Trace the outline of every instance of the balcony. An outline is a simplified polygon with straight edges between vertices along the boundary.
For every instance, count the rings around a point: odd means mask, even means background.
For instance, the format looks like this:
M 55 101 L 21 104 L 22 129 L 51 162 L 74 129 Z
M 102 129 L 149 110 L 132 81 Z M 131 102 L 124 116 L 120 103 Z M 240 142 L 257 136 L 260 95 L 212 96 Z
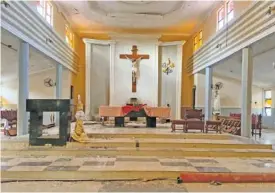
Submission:
M 202 70 L 207 67 L 211 66 L 224 59 L 245 47 L 246 47 L 259 40 L 275 32 L 275 15 L 274 11 L 268 12 L 269 8 L 275 6 L 275 1 L 259 1 L 252 4 L 244 13 L 227 24 L 222 30 L 217 33 L 199 49 L 188 59 L 187 70 L 189 74 L 194 74 Z
M 39 14 L 39 13 L 32 9 L 28 3 L 23 1 L 8 1 L 9 6 L 4 6 L 4 4 L 1 4 L 1 27 L 18 37 L 51 58 L 69 69 L 74 72 L 78 71 L 77 70 L 77 66 L 79 58 L 72 48 L 68 46 L 65 42 L 43 18 Z

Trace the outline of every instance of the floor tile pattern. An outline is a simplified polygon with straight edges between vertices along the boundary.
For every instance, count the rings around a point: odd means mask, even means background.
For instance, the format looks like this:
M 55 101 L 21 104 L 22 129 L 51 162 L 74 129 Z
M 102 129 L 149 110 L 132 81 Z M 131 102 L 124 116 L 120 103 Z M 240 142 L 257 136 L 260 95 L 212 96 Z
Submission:
M 70 156 L 45 156 L 36 157 L 30 156 L 18 157 L 5 157 L 1 156 L 1 171 L 78 171 L 109 170 L 136 170 L 159 171 L 179 171 L 202 172 L 245 172 L 266 173 L 275 172 L 275 158 L 251 158 L 247 159 L 239 158 L 209 158 L 191 157 L 178 159 L 168 158 L 128 156 L 109 157 L 89 156 L 76 157 Z

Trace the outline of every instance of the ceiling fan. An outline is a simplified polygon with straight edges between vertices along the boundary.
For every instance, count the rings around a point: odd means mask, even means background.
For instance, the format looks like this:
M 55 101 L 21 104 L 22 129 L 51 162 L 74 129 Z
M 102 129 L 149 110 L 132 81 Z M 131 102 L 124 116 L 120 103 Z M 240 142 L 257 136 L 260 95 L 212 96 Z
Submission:
M 217 91 L 222 89 L 223 85 L 223 83 L 221 82 L 217 82 L 214 86 L 213 83 L 211 87 L 212 89 Z

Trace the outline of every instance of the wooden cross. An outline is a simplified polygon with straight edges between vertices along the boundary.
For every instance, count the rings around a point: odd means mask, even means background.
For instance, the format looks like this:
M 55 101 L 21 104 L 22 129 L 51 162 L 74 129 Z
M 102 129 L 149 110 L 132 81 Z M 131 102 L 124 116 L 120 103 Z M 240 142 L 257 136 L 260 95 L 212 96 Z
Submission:
M 129 59 L 132 61 L 132 65 L 137 61 L 135 60 L 141 59 L 139 60 L 144 59 L 149 59 L 149 55 L 138 55 L 137 52 L 138 50 L 136 45 L 133 45 L 132 48 L 132 54 L 122 54 L 120 55 L 120 59 Z M 132 71 L 132 92 L 136 93 L 136 86 L 137 82 L 136 77 L 133 76 L 135 76 Z

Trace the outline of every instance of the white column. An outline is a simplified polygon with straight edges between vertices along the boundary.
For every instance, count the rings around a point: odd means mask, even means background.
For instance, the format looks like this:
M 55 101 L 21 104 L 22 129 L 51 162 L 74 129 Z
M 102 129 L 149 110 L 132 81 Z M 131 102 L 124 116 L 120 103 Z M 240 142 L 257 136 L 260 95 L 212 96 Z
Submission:
M 29 95 L 29 79 L 28 75 L 29 69 L 29 44 L 25 42 L 21 41 L 20 44 L 19 52 L 19 56 L 18 81 L 18 101 L 17 122 L 17 134 L 19 135 L 23 135 L 28 134 L 28 114 L 26 111 L 26 100 L 28 99 Z
M 272 128 L 275 129 L 275 87 L 273 88 L 272 89 L 272 94 L 271 92 L 272 102 L 272 119 L 273 117 L 272 122 Z
M 154 73 L 153 74 L 153 78 L 152 76 L 154 85 L 153 97 L 152 106 L 158 106 L 158 93 L 159 85 L 158 87 L 159 83 L 158 81 L 159 71 L 159 57 L 158 59 L 159 53 L 159 44 L 157 41 L 155 48 L 155 63 L 153 69 Z
M 176 69 L 177 67 L 176 84 L 176 119 L 180 119 L 181 111 L 181 100 L 182 78 L 182 50 L 183 44 L 181 41 L 181 43 L 177 45 L 177 62 Z
M 115 70 L 114 64 L 115 66 L 115 42 L 111 42 L 110 45 L 110 79 L 109 90 L 110 88 L 109 93 L 109 101 L 110 99 L 109 104 L 110 106 L 114 105 L 114 98 L 115 94 L 114 96 L 115 84 L 115 72 L 114 68 Z
M 212 117 L 212 87 L 211 89 L 212 83 L 212 69 L 211 67 L 207 67 L 205 70 L 205 120 L 210 120 Z
M 63 66 L 61 64 L 57 64 L 56 67 L 56 88 L 55 86 L 56 90 L 55 91 L 56 99 L 61 99 L 62 97 L 62 76 Z M 55 113 L 55 118 L 56 116 L 55 121 L 56 125 L 59 125 L 59 113 Z
M 91 115 L 90 111 L 91 111 L 90 107 L 91 103 L 91 76 L 90 78 L 91 72 L 91 65 L 92 57 L 91 59 L 92 53 L 92 45 L 89 43 L 85 43 L 85 49 L 86 59 L 86 63 L 85 68 L 86 66 L 85 73 L 85 107 L 85 112 L 87 120 L 91 120 Z
M 253 62 L 252 57 L 251 48 L 244 48 L 242 51 L 242 81 L 241 110 L 241 135 L 245 137 L 250 137 L 251 135 L 251 108 L 252 92 L 252 88 L 253 68 Z
M 61 64 L 57 64 L 56 67 L 56 99 L 58 99 L 62 98 L 62 78 L 63 66 Z

